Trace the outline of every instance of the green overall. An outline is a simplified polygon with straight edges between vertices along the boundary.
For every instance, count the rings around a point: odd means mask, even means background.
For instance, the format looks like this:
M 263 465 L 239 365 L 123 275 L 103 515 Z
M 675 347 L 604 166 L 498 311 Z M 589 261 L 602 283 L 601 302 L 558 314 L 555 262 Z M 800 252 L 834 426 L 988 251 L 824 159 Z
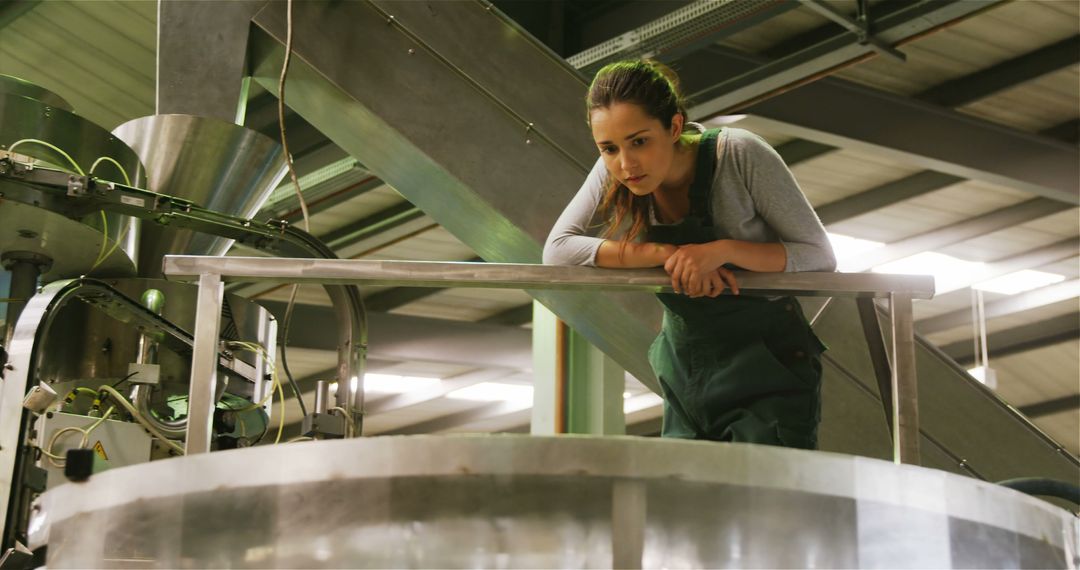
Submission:
M 669 437 L 766 444 L 815 449 L 820 415 L 821 354 L 825 349 L 808 324 L 795 297 L 777 299 L 727 295 L 712 298 L 692 298 L 678 294 L 658 294 L 665 308 L 662 330 L 649 350 L 649 360 L 661 384 L 665 402 L 662 437 Z M 680 245 L 709 242 L 730 237 L 712 224 L 711 195 L 719 129 L 705 131 L 699 144 L 694 181 L 690 187 L 690 212 L 679 224 L 650 226 L 648 241 Z

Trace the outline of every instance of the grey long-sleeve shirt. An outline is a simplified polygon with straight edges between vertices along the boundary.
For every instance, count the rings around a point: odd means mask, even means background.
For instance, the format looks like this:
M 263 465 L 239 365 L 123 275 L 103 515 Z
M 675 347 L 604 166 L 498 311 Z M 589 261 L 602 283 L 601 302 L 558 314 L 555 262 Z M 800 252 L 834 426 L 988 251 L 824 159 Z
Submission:
M 835 271 L 835 257 L 823 226 L 789 170 L 777 152 L 757 135 L 740 128 L 724 128 L 719 135 L 716 170 L 712 182 L 713 222 L 722 237 L 744 241 L 782 243 L 786 252 L 785 272 L 806 271 Z M 544 246 L 543 263 L 555 265 L 595 265 L 596 254 L 603 239 L 595 236 L 602 231 L 604 223 L 598 212 L 610 175 L 600 157 L 582 186 L 555 223 Z M 698 123 L 687 123 L 688 128 L 703 129 Z

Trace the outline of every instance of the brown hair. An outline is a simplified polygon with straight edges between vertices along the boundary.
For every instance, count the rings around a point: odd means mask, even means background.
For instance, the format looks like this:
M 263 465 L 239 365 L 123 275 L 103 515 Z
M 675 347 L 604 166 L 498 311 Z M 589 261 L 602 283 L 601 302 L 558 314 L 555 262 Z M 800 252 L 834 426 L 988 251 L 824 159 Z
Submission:
M 647 115 L 659 120 L 666 129 L 670 129 L 674 115 L 681 114 L 686 118 L 685 105 L 679 89 L 679 79 L 674 71 L 661 63 L 650 60 L 619 61 L 606 65 L 598 71 L 591 84 L 586 98 L 587 120 L 591 122 L 591 114 L 594 109 L 607 108 L 616 103 L 632 103 L 641 107 Z M 647 197 L 635 195 L 617 180 L 613 180 L 602 201 L 600 208 L 607 220 L 608 226 L 604 234 L 605 239 L 611 237 L 629 215 L 632 221 L 629 230 L 621 237 L 620 258 L 627 243 L 636 238 L 647 225 L 649 203 Z

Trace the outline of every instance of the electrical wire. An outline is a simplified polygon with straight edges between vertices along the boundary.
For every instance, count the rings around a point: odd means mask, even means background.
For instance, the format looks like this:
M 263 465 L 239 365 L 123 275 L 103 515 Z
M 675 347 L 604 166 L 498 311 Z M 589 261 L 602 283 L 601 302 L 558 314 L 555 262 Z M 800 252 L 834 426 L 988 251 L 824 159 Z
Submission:
M 99 426 L 110 417 L 115 410 L 115 407 L 110 406 L 103 416 L 86 428 L 71 426 L 59 429 L 52 434 L 47 444 L 46 449 L 40 449 L 43 455 L 47 457 L 50 464 L 55 467 L 60 468 L 64 467 L 66 462 L 66 458 L 52 452 L 58 439 L 65 433 L 72 432 L 78 432 L 83 434 L 79 444 L 78 449 L 85 449 L 89 443 L 90 434 Z M 58 463 L 59 460 L 64 463 Z
M 27 143 L 36 144 L 50 149 L 56 152 L 68 161 L 68 162 L 80 176 L 86 176 L 85 172 L 69 154 L 58 147 L 45 141 L 37 139 L 28 138 L 26 139 L 21 139 L 13 143 L 8 147 L 7 152 L 13 154 L 15 148 L 22 144 Z
M 310 233 L 310 220 L 308 208 L 297 177 L 294 164 L 287 144 L 285 117 L 285 85 L 292 54 L 293 30 L 293 0 L 287 0 L 286 37 L 285 52 L 278 87 L 278 112 L 280 136 L 288 171 L 302 214 L 304 231 Z M 291 389 L 304 415 L 308 414 L 307 409 L 295 380 L 288 366 L 287 355 L 288 333 L 296 298 L 300 285 L 295 283 L 292 287 L 282 324 L 280 347 L 282 358 L 282 366 Z
M 89 271 L 93 271 L 103 262 L 110 257 L 123 241 L 134 222 L 133 220 L 129 220 L 113 244 L 110 249 L 106 250 L 108 239 L 106 212 L 101 211 L 101 216 L 103 224 L 103 235 L 102 244 L 97 258 L 91 267 Z M 88 172 L 92 175 L 97 166 L 102 162 L 108 162 L 114 165 L 121 174 L 127 186 L 131 185 L 130 178 L 126 170 L 119 162 L 112 158 L 107 156 L 102 156 L 95 160 Z
M 117 401 L 141 425 L 155 437 L 175 451 L 184 455 L 184 449 L 179 445 L 165 436 L 147 420 L 142 415 L 130 401 L 114 388 L 110 386 L 101 386 L 99 391 L 104 392 Z

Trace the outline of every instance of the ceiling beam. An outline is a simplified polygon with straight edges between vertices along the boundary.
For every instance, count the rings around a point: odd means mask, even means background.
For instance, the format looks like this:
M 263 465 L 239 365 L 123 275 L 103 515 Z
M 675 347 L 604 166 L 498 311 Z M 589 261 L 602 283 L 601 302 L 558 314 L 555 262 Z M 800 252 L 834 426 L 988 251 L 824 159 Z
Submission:
M 1080 294 L 1080 279 L 1071 280 L 1011 296 L 984 304 L 985 316 L 987 320 L 1015 314 L 1063 301 L 1077 298 Z M 963 326 L 970 326 L 972 317 L 971 310 L 965 308 L 925 319 L 916 322 L 916 329 L 920 334 L 927 335 L 952 329 Z
M 743 110 L 754 103 L 790 90 L 798 96 L 805 87 L 793 89 L 874 55 L 874 48 L 867 43 L 860 43 L 857 35 L 841 29 L 829 37 L 797 50 L 691 94 L 690 100 L 699 102 L 689 111 L 692 117 L 703 118 Z M 995 1 L 960 0 L 952 2 L 891 3 L 889 12 L 875 14 L 873 20 L 875 39 L 888 46 L 901 44 L 995 5 Z
M 996 184 L 1073 205 L 1080 204 L 1076 181 L 1080 176 L 1075 146 L 1037 134 L 1024 132 L 924 102 L 836 79 L 823 79 L 754 105 L 743 112 L 757 116 L 757 120 L 802 138 L 851 150 L 867 152 L 949 175 Z
M 879 186 L 816 208 L 816 212 L 824 225 L 834 224 L 919 196 L 962 182 L 963 178 L 932 171 L 923 171 L 898 180 L 886 183 Z
M 787 165 L 790 167 L 836 150 L 836 147 L 802 139 L 796 139 L 776 146 L 775 149 Z
M 1080 313 L 1071 313 L 1038 322 L 992 333 L 987 335 L 988 353 L 991 359 L 1004 357 L 1073 340 L 1080 338 Z M 975 361 L 975 350 L 972 340 L 966 339 L 942 346 L 941 350 L 962 366 L 971 366 Z
M 1034 418 L 1080 409 L 1080 394 L 1075 394 L 1023 406 L 1016 409 L 1029 418 Z
M 481 319 L 478 323 L 510 326 L 518 327 L 532 321 L 533 311 L 533 304 L 529 303 L 508 309 Z
M 845 263 L 845 271 L 862 271 L 915 254 L 940 248 L 1050 215 L 1071 207 L 1066 204 L 1045 198 L 1036 198 L 1018 204 L 1000 209 L 927 232 L 909 237 L 863 253 L 849 263 Z
M 1044 130 L 1039 134 L 1074 144 L 1080 143 L 1080 118 L 1074 118 Z
M 955 108 L 969 104 L 1046 75 L 1075 65 L 1080 59 L 1080 34 L 1014 58 L 974 73 L 948 81 L 932 88 L 916 96 L 917 98 L 946 107 Z

